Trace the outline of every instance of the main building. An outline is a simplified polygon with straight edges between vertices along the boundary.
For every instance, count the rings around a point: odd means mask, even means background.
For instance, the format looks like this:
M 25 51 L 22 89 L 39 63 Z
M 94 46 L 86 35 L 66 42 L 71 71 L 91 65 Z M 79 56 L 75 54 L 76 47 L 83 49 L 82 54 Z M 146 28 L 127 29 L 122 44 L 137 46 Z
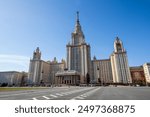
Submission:
M 33 59 L 30 60 L 29 74 L 28 77 L 28 83 L 32 85 L 63 85 L 76 85 L 93 83 L 97 84 L 101 84 L 101 85 L 113 83 L 118 84 L 125 84 L 132 83 L 129 66 L 128 63 L 127 54 L 123 46 L 123 44 L 121 40 L 117 37 L 115 40 L 114 45 L 114 51 L 111 55 L 109 59 L 101 60 L 97 60 L 95 56 L 91 61 L 91 56 L 90 45 L 86 43 L 85 37 L 80 24 L 79 17 L 79 13 L 77 12 L 75 27 L 74 32 L 71 33 L 71 42 L 69 42 L 66 46 L 67 52 L 67 56 L 66 61 L 64 60 L 58 63 L 55 57 L 53 61 L 48 61 L 48 62 L 41 60 L 41 53 L 38 47 L 33 53 Z

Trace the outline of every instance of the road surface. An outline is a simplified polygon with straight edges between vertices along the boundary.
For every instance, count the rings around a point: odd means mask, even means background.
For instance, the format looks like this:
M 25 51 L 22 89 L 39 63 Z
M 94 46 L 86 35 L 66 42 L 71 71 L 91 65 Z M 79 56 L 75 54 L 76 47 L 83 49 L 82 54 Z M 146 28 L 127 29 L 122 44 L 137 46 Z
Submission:
M 128 87 L 130 86 L 123 87 L 119 86 L 121 87 L 58 87 L 50 88 L 52 87 L 45 89 L 46 88 L 33 90 L 23 91 L 14 91 L 4 92 L 0 92 L 0 100 L 150 100 L 150 87 Z

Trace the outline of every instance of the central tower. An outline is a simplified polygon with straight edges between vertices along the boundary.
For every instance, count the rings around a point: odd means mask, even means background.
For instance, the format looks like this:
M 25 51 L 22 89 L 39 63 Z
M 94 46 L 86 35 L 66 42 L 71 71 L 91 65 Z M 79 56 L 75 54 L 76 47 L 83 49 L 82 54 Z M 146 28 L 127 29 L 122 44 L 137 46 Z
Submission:
M 67 49 L 67 66 L 68 70 L 74 70 L 79 72 L 80 74 L 80 81 L 81 83 L 85 83 L 87 82 L 86 77 L 86 76 L 88 73 L 91 77 L 91 70 L 90 72 L 91 66 L 91 60 L 90 45 L 89 45 L 85 42 L 85 38 L 83 33 L 82 30 L 79 19 L 79 12 L 77 12 L 76 18 L 76 22 L 74 31 L 71 35 L 71 42 L 70 42 L 66 45 Z

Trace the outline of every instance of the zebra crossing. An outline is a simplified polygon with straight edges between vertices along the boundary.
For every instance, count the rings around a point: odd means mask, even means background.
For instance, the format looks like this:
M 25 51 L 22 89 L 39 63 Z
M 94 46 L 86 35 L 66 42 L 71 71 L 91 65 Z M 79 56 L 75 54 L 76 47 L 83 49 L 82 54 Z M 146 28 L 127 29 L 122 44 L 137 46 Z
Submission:
M 41 96 L 46 99 L 50 99 L 50 98 L 46 96 Z
M 88 90 L 91 90 L 86 92 L 88 93 L 85 93 L 70 100 L 81 99 L 85 99 L 89 94 L 90 96 L 90 92 L 95 92 L 96 90 L 95 89 L 99 90 L 98 89 L 100 88 L 90 87 L 91 88 L 88 87 L 83 89 L 70 91 L 58 93 L 43 95 L 44 96 L 33 97 L 32 100 L 50 100 L 60 98 L 60 97 L 69 95 L 77 93 Z
M 78 96 L 71 99 L 72 100 L 82 100 L 89 96 L 93 94 L 98 90 L 101 89 L 99 88 L 101 87 L 97 88 L 93 90 L 90 91 Z

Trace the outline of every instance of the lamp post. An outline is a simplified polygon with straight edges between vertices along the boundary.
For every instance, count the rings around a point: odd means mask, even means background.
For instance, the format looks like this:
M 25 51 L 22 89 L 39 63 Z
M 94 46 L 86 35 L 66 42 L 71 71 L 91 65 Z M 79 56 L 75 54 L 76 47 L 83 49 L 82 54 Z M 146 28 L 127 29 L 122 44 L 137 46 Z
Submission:
M 103 78 L 101 76 L 101 86 L 103 86 Z
M 97 77 L 98 81 L 101 81 L 99 75 L 99 66 L 97 66 Z
M 44 86 L 44 70 L 42 70 L 41 75 L 42 73 L 41 78 L 40 85 L 43 86 Z
M 53 70 L 52 72 L 52 76 L 53 74 L 52 79 L 52 89 L 54 86 L 55 74 Z

